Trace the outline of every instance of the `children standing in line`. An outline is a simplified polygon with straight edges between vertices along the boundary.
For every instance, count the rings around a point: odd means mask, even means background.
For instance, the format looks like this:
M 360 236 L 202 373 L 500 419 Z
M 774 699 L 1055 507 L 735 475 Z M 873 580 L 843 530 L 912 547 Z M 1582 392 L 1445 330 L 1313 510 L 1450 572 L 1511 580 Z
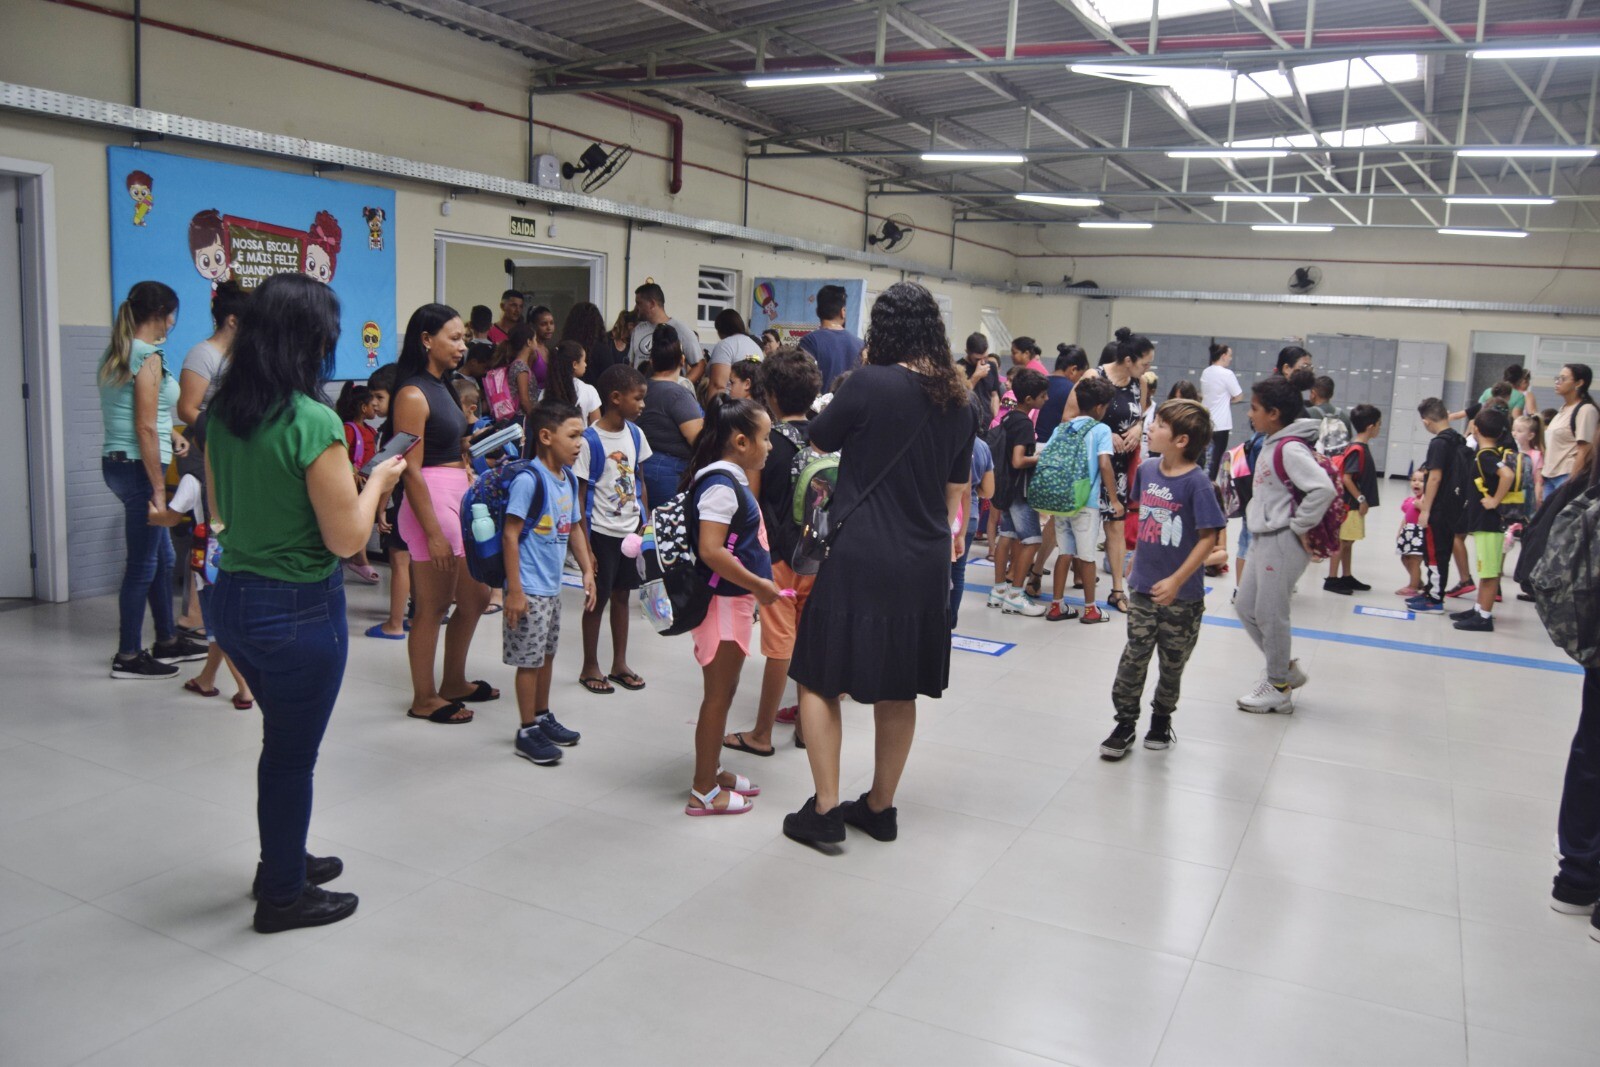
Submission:
M 1515 480 L 1514 453 L 1502 445 L 1509 435 L 1510 421 L 1505 408 L 1488 404 L 1478 413 L 1474 426 L 1479 447 L 1474 457 L 1474 483 L 1477 498 L 1466 505 L 1462 526 L 1473 542 L 1478 565 L 1477 605 L 1451 615 L 1456 630 L 1494 632 L 1493 608 L 1499 588 L 1504 549 L 1504 527 L 1499 510 Z
M 1146 749 L 1164 750 L 1177 741 L 1170 724 L 1178 704 L 1182 671 L 1198 639 L 1205 607 L 1202 568 L 1227 520 L 1217 502 L 1215 491 L 1199 463 L 1212 439 L 1212 423 L 1206 407 L 1196 400 L 1172 399 L 1160 405 L 1150 431 L 1152 451 L 1160 456 L 1141 463 L 1135 485 L 1139 503 L 1138 544 L 1129 581 L 1128 638 L 1111 691 L 1117 725 L 1100 747 L 1103 759 L 1120 760 L 1133 745 L 1150 656 L 1159 652 L 1160 674 L 1152 705 L 1152 722 L 1143 742 Z
M 1103 622 L 1107 619 L 1095 600 L 1097 570 L 1096 557 L 1101 536 L 1100 506 L 1103 498 L 1109 499 L 1112 513 L 1120 517 L 1125 511 L 1113 491 L 1107 494 L 1106 487 L 1116 485 L 1111 460 L 1113 446 L 1111 430 L 1102 420 L 1113 393 L 1113 387 L 1103 377 L 1083 377 L 1076 385 L 1069 406 L 1074 399 L 1078 414 L 1058 427 L 1053 436 L 1087 433 L 1086 449 L 1089 462 L 1090 484 L 1087 504 L 1077 512 L 1057 517 L 1055 524 L 1057 546 L 1060 552 L 1053 571 L 1053 601 L 1046 616 L 1048 621 L 1064 621 L 1078 616 L 1085 625 Z M 1067 580 L 1075 568 L 1084 592 L 1085 609 L 1081 615 L 1065 603 Z
M 997 484 L 993 505 L 1001 510 L 999 541 L 996 550 L 996 584 L 988 598 L 987 606 L 1001 608 L 1004 613 L 1040 618 L 1048 609 L 1027 596 L 1024 586 L 1043 537 L 1039 516 L 1025 499 L 1028 479 L 1037 462 L 1037 440 L 1032 416 L 1048 399 L 1047 376 L 1025 368 L 1014 371 L 1011 383 L 1017 406 L 1005 413 L 999 427 L 1001 448 L 996 456 Z
M 1323 590 L 1345 595 L 1369 591 L 1373 587 L 1354 578 L 1351 568 L 1354 543 L 1365 537 L 1364 520 L 1369 508 L 1378 504 L 1378 478 L 1370 444 L 1381 432 L 1381 412 L 1373 405 L 1357 405 L 1348 415 L 1356 435 L 1339 460 L 1342 473 L 1340 486 L 1350 511 L 1340 529 L 1340 552 L 1329 560 L 1329 573 Z
M 719 764 L 727 718 L 751 644 L 757 601 L 765 608 L 780 598 L 780 590 L 772 580 L 772 566 L 760 507 L 749 487 L 750 474 L 761 471 L 770 451 L 771 420 L 765 409 L 754 401 L 716 396 L 711 399 L 685 482 L 692 496 L 697 529 L 697 554 L 708 575 L 713 595 L 704 620 L 692 631 L 694 654 L 703 671 L 704 695 L 696 725 L 694 779 L 685 813 L 694 816 L 741 814 L 751 809 L 750 799 L 761 792 L 746 777 L 724 772 Z
M 1427 398 L 1418 405 L 1418 414 L 1425 428 L 1434 436 L 1428 447 L 1425 462 L 1427 476 L 1417 520 L 1424 533 L 1424 562 L 1418 594 L 1406 600 L 1406 608 L 1417 612 L 1442 611 L 1456 535 L 1462 509 L 1451 490 L 1451 483 L 1465 445 L 1463 436 L 1450 426 L 1448 410 L 1440 398 Z
M 1304 538 L 1335 500 L 1336 488 L 1313 452 L 1321 420 L 1304 417 L 1302 371 L 1290 378 L 1274 375 L 1253 385 L 1249 415 L 1253 428 L 1266 437 L 1254 471 L 1252 498 L 1245 519 L 1252 538 L 1249 566 L 1243 570 L 1235 607 L 1247 633 L 1266 657 L 1266 672 L 1256 687 L 1237 701 L 1240 710 L 1255 713 L 1293 713 L 1291 690 L 1305 685 L 1308 677 L 1291 655 L 1290 593 L 1312 558 Z
M 622 539 L 643 529 L 651 505 L 638 474 L 640 464 L 653 453 L 635 423 L 643 407 L 647 384 L 642 374 L 627 364 L 614 365 L 602 373 L 597 387 L 602 398 L 601 419 L 585 430 L 574 472 L 583 484 L 584 529 L 594 558 L 597 600 L 584 613 L 582 624 L 584 660 L 578 680 L 589 692 L 604 696 L 614 692 L 613 682 L 631 691 L 643 690 L 646 682 L 628 667 L 629 594 L 641 585 L 636 563 L 622 555 Z M 601 620 L 609 607 L 612 648 L 612 669 L 607 675 L 599 668 L 598 645 Z
M 502 533 L 506 573 L 503 649 L 503 662 L 516 668 L 516 692 L 521 725 L 515 739 L 515 754 L 536 764 L 552 764 L 563 758 L 559 748 L 577 745 L 581 735 L 557 722 L 550 709 L 550 690 L 560 629 L 560 598 L 562 570 L 569 544 L 582 574 L 586 611 L 596 606 L 594 561 L 582 528 L 578 486 L 570 471 L 580 452 L 586 422 L 577 406 L 547 402 L 538 406 L 528 418 L 528 431 L 538 460 L 511 482 Z
M 1408 584 L 1396 591 L 1396 595 L 1409 598 L 1418 594 L 1421 586 L 1421 569 L 1425 547 L 1425 531 L 1419 523 L 1421 502 L 1424 498 L 1427 472 L 1425 468 L 1419 468 L 1412 475 L 1410 481 L 1411 495 L 1401 503 L 1402 520 L 1396 537 L 1396 550 L 1408 574 Z

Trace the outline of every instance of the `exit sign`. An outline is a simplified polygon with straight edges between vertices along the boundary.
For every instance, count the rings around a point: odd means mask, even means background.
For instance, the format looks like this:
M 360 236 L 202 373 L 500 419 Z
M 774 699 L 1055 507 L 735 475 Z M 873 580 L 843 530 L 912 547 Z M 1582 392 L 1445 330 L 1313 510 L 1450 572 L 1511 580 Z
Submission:
M 538 220 L 530 218 L 513 216 L 510 219 L 510 235 L 516 237 L 538 237 Z

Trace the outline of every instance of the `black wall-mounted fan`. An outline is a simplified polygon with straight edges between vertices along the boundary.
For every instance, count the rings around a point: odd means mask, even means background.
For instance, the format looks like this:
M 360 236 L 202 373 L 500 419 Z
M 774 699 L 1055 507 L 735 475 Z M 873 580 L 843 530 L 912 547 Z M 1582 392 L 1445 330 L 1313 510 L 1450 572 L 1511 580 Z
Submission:
M 1289 278 L 1288 288 L 1291 293 L 1298 295 L 1308 294 L 1315 290 L 1321 283 L 1323 276 L 1321 268 L 1311 265 L 1296 268 Z
M 581 184 L 582 192 L 589 193 L 599 189 L 615 176 L 631 157 L 633 150 L 630 145 L 619 145 L 608 150 L 599 143 L 592 143 L 582 154 L 578 164 L 562 163 L 561 176 L 569 182 L 580 174 L 585 176 Z
M 876 233 L 868 236 L 867 242 L 874 247 L 881 246 L 881 251 L 894 252 L 902 250 L 909 246 L 915 234 L 915 224 L 911 218 L 903 214 L 895 214 L 884 220 Z

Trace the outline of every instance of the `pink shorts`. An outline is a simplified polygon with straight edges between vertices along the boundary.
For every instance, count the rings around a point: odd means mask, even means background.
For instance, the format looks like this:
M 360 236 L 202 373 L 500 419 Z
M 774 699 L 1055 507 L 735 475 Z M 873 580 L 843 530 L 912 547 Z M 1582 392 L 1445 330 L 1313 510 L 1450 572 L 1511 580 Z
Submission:
M 458 557 L 464 556 L 460 516 L 461 502 L 470 485 L 468 471 L 463 468 L 435 466 L 423 468 L 421 474 L 428 488 L 434 512 L 442 533 L 451 546 L 452 553 Z M 397 530 L 409 548 L 412 560 L 427 563 L 430 559 L 427 537 L 419 520 L 412 509 L 410 499 L 405 497 L 398 512 Z
M 747 657 L 750 653 L 754 629 L 755 599 L 752 595 L 714 596 L 705 618 L 692 632 L 696 661 L 703 667 L 712 664 L 722 642 L 730 641 L 735 642 Z

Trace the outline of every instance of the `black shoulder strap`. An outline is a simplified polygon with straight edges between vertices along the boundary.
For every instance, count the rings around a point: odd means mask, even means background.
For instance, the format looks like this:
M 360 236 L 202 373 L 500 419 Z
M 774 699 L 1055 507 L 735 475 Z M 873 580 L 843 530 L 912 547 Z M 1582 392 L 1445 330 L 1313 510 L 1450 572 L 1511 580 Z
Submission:
M 908 435 L 896 453 L 867 486 L 853 504 L 852 508 L 843 512 L 834 519 L 833 526 L 836 532 L 855 508 L 865 501 L 883 480 L 900 462 L 931 420 L 936 405 L 931 404 L 915 431 Z

